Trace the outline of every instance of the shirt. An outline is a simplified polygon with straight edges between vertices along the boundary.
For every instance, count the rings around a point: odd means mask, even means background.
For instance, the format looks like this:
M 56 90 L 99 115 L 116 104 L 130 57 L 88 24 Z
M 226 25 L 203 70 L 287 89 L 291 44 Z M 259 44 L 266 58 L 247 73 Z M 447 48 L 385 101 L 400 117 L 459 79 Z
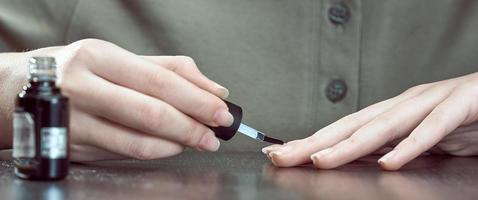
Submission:
M 63 45 L 85 38 L 96 38 L 109 41 L 137 54 L 150 55 L 186 55 L 194 58 L 203 73 L 230 90 L 230 101 L 242 106 L 244 113 L 243 122 L 260 130 L 271 136 L 287 140 L 297 139 L 309 136 L 322 127 L 373 103 L 392 97 L 415 85 L 446 79 L 471 73 L 477 71 L 478 51 L 478 2 L 465 0 L 301 0 L 297 1 L 277 0 L 253 0 L 235 1 L 213 0 L 192 1 L 180 0 L 140 0 L 136 1 L 90 0 L 66 0 L 62 1 L 46 0 L 0 1 L 0 51 L 21 51 L 55 45 Z M 261 145 L 242 136 L 237 136 L 222 146 L 223 150 L 240 151 L 257 150 Z

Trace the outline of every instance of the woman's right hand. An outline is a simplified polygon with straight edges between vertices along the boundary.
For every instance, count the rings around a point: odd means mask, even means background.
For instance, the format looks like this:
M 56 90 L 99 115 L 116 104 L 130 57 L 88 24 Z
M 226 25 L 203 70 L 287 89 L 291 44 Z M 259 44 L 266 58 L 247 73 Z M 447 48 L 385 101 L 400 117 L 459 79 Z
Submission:
M 216 151 L 219 147 L 219 141 L 207 126 L 228 126 L 232 124 L 233 118 L 226 105 L 222 100 L 228 96 L 228 90 L 214 82 L 210 80 L 199 71 L 193 59 L 185 56 L 138 56 L 109 42 L 93 39 L 84 39 L 66 46 L 45 48 L 25 53 L 25 60 L 32 56 L 55 56 L 59 67 L 59 76 L 58 85 L 64 94 L 69 97 L 71 110 L 70 129 L 70 139 L 71 160 L 76 161 L 85 161 L 123 158 L 127 157 L 139 159 L 155 159 L 171 156 L 182 152 L 184 147 L 191 147 L 199 150 L 210 151 Z

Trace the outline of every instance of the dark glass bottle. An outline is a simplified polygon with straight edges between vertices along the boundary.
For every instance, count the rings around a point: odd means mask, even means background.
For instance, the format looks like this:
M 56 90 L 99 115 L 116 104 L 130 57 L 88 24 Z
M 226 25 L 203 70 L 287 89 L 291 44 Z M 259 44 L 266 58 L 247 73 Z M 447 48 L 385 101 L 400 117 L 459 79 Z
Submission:
M 29 83 L 23 87 L 23 91 L 17 95 L 15 111 L 13 115 L 13 155 L 15 167 L 15 173 L 19 178 L 34 180 L 59 180 L 64 178 L 68 175 L 69 155 L 69 113 L 68 98 L 62 95 L 60 90 L 56 85 L 56 66 L 55 59 L 51 57 L 32 57 L 29 62 Z

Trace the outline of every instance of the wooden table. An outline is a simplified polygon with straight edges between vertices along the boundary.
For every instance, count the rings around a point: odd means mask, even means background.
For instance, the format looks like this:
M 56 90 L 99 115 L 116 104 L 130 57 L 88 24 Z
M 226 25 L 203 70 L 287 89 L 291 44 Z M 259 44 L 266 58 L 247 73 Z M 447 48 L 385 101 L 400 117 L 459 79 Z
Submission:
M 308 166 L 292 168 L 274 168 L 263 154 L 255 152 L 230 152 L 208 153 L 186 152 L 178 156 L 164 160 L 142 161 L 131 160 L 123 161 L 107 161 L 82 164 L 73 164 L 66 180 L 58 182 L 34 182 L 17 179 L 13 173 L 12 161 L 0 161 L 0 199 L 113 199 L 117 200 L 126 199 L 130 200 L 153 199 L 255 199 L 377 199 L 478 199 L 478 157 L 424 156 L 405 166 L 402 170 L 395 172 L 386 172 L 379 169 L 375 157 L 367 157 L 335 170 L 318 170 Z

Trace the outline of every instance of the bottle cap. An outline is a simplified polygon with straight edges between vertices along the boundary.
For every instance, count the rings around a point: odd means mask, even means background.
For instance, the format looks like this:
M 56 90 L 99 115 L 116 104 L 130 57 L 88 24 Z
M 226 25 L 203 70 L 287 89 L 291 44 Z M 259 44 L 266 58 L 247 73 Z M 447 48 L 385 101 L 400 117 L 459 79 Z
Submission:
M 32 57 L 29 61 L 29 74 L 28 78 L 34 81 L 55 81 L 56 79 L 56 65 L 55 58 L 53 57 Z
M 242 108 L 237 105 L 234 104 L 227 101 L 224 101 L 228 107 L 229 108 L 229 112 L 233 115 L 234 119 L 234 121 L 232 125 L 228 127 L 208 127 L 215 133 L 216 137 L 226 141 L 230 139 L 235 135 L 238 130 L 242 120 L 243 113 Z

